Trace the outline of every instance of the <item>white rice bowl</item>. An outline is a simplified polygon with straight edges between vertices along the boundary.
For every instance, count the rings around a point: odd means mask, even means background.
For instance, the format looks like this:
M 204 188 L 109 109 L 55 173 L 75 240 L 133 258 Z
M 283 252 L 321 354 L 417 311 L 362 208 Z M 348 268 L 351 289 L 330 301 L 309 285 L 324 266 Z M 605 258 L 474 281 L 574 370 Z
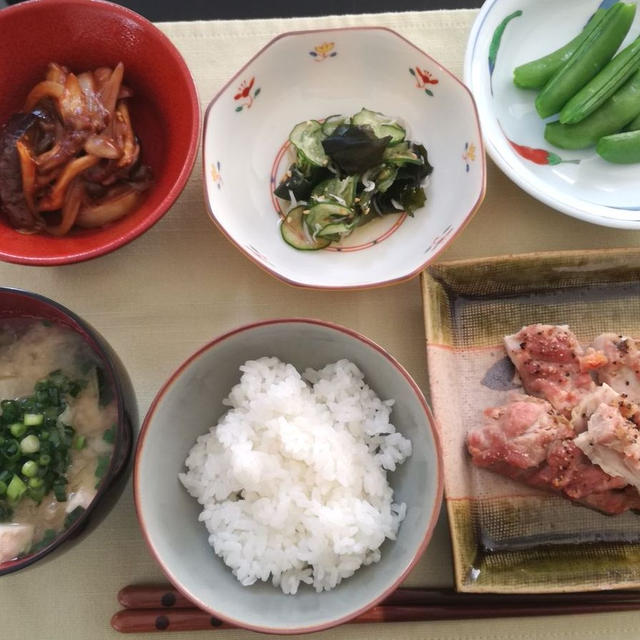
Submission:
M 209 543 L 243 585 L 270 580 L 286 594 L 295 594 L 301 582 L 312 585 L 317 591 L 330 590 L 362 566 L 380 560 L 380 547 L 387 538 L 394 540 L 407 509 L 404 503 L 396 504 L 386 474 L 411 455 L 411 444 L 389 421 L 393 400 L 381 401 L 364 381 L 362 372 L 352 363 L 343 359 L 318 371 L 307 369 L 302 376 L 292 365 L 267 357 L 245 362 L 240 383 L 234 386 L 225 402 L 231 408 L 209 432 L 198 437 L 186 460 L 187 472 L 179 475 L 183 484 L 204 508 L 199 517 L 209 532 Z

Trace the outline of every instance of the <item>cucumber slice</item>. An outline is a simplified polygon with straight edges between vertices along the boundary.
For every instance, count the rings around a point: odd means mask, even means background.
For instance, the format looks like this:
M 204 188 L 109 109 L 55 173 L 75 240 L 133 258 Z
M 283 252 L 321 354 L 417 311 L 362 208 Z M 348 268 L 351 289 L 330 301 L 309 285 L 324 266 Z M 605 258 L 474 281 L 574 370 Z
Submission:
M 351 119 L 351 123 L 355 125 L 367 125 L 371 127 L 377 138 L 392 137 L 388 144 L 393 145 L 400 143 L 405 139 L 406 131 L 394 120 L 383 114 L 371 111 L 363 108 L 360 112 L 354 115 Z
M 323 149 L 321 142 L 325 137 L 322 131 L 322 124 L 314 120 L 310 120 L 297 124 L 290 133 L 289 139 L 299 153 L 303 155 L 310 164 L 323 167 L 327 165 L 329 160 Z
M 331 243 L 330 239 L 319 237 L 314 239 L 308 232 L 303 221 L 306 216 L 302 213 L 305 209 L 304 205 L 299 205 L 290 210 L 280 226 L 281 235 L 285 242 L 296 249 L 309 251 L 318 250 L 327 247 Z
M 325 136 L 329 136 L 332 135 L 337 127 L 348 122 L 348 118 L 344 116 L 340 115 L 332 115 L 323 120 L 322 126 L 322 131 Z
M 406 141 L 391 147 L 386 148 L 383 155 L 383 159 L 387 162 L 397 166 L 401 166 L 405 164 L 411 164 L 420 165 L 424 164 L 422 157 L 421 157 L 409 148 L 409 145 Z
M 357 201 L 358 199 L 357 205 L 361 214 L 359 218 L 368 217 L 371 212 L 371 199 L 373 194 L 373 190 L 368 192 L 363 192 L 358 196 Z
M 398 171 L 398 167 L 393 165 L 384 165 L 380 171 L 375 177 L 376 191 L 382 193 L 386 192 L 396 179 Z
M 312 191 L 311 198 L 315 203 L 330 203 L 335 202 L 347 207 L 352 207 L 355 196 L 358 180 L 357 176 L 348 176 L 341 180 L 337 178 L 333 178 L 324 181 L 316 185 Z
M 348 221 L 355 217 L 352 210 L 339 204 L 329 203 L 322 203 L 311 207 L 308 214 L 304 215 L 304 223 L 312 236 L 315 236 L 328 225 Z
M 351 223 L 340 222 L 338 223 L 333 223 L 329 224 L 319 231 L 316 237 L 323 238 L 330 238 L 333 240 L 338 240 L 344 235 L 350 234 L 355 224 Z

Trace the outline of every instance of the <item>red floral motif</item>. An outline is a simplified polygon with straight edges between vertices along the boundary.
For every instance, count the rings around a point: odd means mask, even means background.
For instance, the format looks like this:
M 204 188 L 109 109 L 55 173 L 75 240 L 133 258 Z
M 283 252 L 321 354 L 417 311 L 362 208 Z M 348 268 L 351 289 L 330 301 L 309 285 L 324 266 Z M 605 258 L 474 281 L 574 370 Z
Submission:
M 434 78 L 431 73 L 416 66 L 415 68 L 417 84 L 415 85 L 419 88 L 423 88 L 429 84 L 438 84 L 438 79 Z
M 255 77 L 250 77 L 252 78 L 248 81 L 244 79 L 238 88 L 238 92 L 234 96 L 234 100 L 244 102 L 240 106 L 236 107 L 236 111 L 240 111 L 244 108 L 250 108 L 254 102 L 254 98 L 261 92 L 259 88 L 252 92 L 255 81 Z
M 252 77 L 248 84 L 246 80 L 242 82 L 239 88 L 239 92 L 234 97 L 235 100 L 240 100 L 240 99 L 249 97 L 250 92 L 253 86 L 255 81 L 255 77 Z

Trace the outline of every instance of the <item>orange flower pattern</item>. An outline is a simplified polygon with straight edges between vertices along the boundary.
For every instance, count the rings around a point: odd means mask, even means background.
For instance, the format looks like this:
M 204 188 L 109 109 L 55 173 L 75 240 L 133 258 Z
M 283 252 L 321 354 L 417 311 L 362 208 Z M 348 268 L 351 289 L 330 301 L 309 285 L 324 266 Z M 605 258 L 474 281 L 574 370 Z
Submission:
M 320 62 L 330 57 L 334 57 L 338 54 L 335 50 L 335 42 L 325 42 L 321 44 L 314 47 L 314 50 L 309 52 L 309 54 L 316 62 Z
M 220 162 L 218 160 L 216 163 L 211 165 L 211 176 L 213 181 L 217 186 L 220 190 L 222 186 L 222 177 L 220 172 L 221 166 Z
M 472 143 L 465 143 L 465 149 L 462 158 L 465 162 L 466 166 L 466 171 L 469 172 L 470 170 L 470 163 L 475 161 L 476 157 L 476 146 Z

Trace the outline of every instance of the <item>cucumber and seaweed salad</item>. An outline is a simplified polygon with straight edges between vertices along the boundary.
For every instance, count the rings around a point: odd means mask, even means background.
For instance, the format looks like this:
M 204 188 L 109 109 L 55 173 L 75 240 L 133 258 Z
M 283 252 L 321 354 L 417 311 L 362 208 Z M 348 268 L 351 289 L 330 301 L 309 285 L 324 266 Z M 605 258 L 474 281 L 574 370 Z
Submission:
M 278 197 L 292 204 L 281 224 L 281 236 L 291 246 L 300 250 L 319 250 L 346 237 L 355 229 L 378 217 L 403 211 L 412 216 L 416 210 L 424 205 L 426 198 L 422 184 L 433 169 L 429 163 L 425 146 L 406 139 L 406 130 L 395 120 L 377 112 L 364 109 L 350 117 L 332 115 L 322 121 L 310 120 L 297 124 L 290 133 L 289 140 L 296 153 L 296 161 L 290 166 L 274 193 Z

